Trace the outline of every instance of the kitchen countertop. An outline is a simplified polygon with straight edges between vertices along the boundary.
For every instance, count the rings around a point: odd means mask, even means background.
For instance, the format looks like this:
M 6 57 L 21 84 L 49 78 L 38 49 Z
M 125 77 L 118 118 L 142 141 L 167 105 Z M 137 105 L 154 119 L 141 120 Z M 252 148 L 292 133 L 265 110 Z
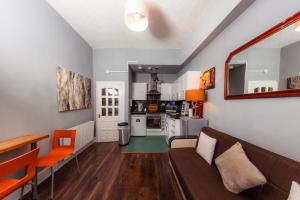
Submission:
M 146 115 L 146 112 L 131 112 L 131 115 Z

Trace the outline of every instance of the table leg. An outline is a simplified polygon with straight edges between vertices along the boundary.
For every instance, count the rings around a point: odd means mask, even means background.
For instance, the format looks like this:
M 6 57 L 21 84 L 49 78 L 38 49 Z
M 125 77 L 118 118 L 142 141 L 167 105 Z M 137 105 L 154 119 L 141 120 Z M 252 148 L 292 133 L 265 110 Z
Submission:
M 31 150 L 33 150 L 37 148 L 37 143 L 35 142 L 36 143 L 31 143 Z
M 36 184 L 36 190 L 37 188 L 37 172 L 38 174 L 37 169 L 36 167 L 36 173 L 34 178 L 33 179 L 34 184 Z M 37 142 L 33 142 L 35 143 L 31 143 L 31 150 L 33 150 L 37 148 Z M 35 195 L 33 194 L 35 194 L 34 190 L 35 191 L 34 185 L 32 183 L 32 199 L 35 199 Z

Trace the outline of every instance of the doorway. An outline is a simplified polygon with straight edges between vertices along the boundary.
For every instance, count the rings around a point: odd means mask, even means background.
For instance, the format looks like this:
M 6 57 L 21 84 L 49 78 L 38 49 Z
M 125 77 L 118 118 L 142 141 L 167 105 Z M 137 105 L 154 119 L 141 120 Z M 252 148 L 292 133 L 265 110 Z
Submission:
M 124 121 L 125 117 L 124 108 L 125 110 L 125 83 L 123 82 L 107 81 L 109 82 L 98 81 L 96 84 L 96 126 L 97 142 L 109 142 L 118 141 L 118 123 Z
M 242 63 L 244 64 L 230 64 L 229 71 L 229 81 L 230 95 L 237 95 L 244 94 L 245 92 L 245 85 L 246 67 L 246 63 Z

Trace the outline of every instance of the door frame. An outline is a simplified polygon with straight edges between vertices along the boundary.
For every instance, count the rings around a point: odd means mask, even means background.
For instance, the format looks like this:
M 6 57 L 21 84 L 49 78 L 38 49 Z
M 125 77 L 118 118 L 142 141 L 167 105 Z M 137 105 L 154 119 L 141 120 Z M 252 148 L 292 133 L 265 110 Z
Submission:
M 123 90 L 122 96 L 120 96 L 120 102 L 122 98 L 123 102 L 123 109 L 122 107 L 123 112 L 123 116 L 121 116 L 122 121 L 126 120 L 125 119 L 125 115 L 126 111 L 125 106 L 126 108 L 125 96 L 126 98 L 125 91 L 125 82 L 123 81 L 96 81 L 96 97 L 95 101 L 96 107 L 95 113 L 96 137 L 96 142 L 101 142 L 100 140 L 100 136 L 98 135 L 99 131 L 98 118 L 98 111 L 100 108 L 100 101 L 98 101 L 100 94 L 99 95 L 100 89 L 99 91 L 100 84 L 112 84 L 116 83 L 121 85 L 121 89 Z

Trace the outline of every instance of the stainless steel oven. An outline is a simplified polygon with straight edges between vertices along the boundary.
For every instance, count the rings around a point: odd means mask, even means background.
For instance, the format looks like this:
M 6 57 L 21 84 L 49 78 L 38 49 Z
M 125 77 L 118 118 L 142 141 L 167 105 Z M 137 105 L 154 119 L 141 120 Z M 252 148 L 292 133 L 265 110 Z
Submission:
M 161 114 L 149 114 L 148 112 L 147 116 L 146 125 L 147 125 L 147 129 L 161 129 Z

